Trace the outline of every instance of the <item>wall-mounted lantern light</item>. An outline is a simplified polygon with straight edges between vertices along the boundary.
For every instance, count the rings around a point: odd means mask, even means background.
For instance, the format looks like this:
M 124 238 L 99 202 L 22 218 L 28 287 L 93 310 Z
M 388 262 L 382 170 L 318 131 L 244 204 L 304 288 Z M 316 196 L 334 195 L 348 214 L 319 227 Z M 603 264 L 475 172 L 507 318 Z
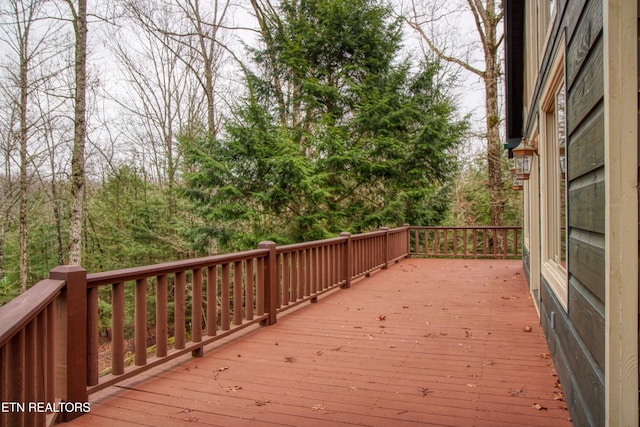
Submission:
M 510 171 L 513 184 L 513 189 L 516 190 L 523 190 L 523 187 L 524 183 L 522 179 L 519 179 L 516 173 L 516 168 L 512 168 Z
M 521 142 L 517 147 L 512 150 L 514 158 L 517 178 L 521 180 L 528 180 L 529 178 L 531 167 L 533 160 L 533 156 L 537 151 L 527 143 L 527 141 L 523 138 Z

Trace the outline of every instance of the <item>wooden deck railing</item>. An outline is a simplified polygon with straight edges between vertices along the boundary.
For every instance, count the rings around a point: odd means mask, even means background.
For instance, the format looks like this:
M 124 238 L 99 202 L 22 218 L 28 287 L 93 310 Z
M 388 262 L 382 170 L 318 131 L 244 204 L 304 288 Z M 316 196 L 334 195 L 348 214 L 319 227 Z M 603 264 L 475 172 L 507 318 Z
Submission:
M 520 258 L 522 253 L 522 247 L 520 227 L 487 227 L 411 227 L 410 234 L 410 256 L 438 257 L 485 258 Z
M 406 226 L 354 235 L 343 233 L 337 238 L 278 247 L 272 242 L 262 242 L 256 250 L 87 275 L 83 268 L 64 266 L 52 270 L 49 280 L 40 282 L 16 299 L 0 309 L 0 402 L 15 403 L 17 410 L 0 410 L 0 425 L 41 425 L 61 415 L 64 420 L 75 418 L 83 412 L 89 394 L 187 353 L 197 357 L 202 355 L 204 346 L 254 324 L 268 325 L 277 323 L 277 314 L 305 302 L 314 302 L 321 294 L 340 287 L 350 288 L 352 281 L 408 256 L 477 256 L 510 257 L 518 254 L 518 236 L 516 228 L 452 228 L 412 227 Z M 110 331 L 110 366 L 101 370 L 100 330 Z M 43 405 L 55 402 L 64 402 L 53 410 L 37 411 L 20 410 L 20 404 Z M 100 299 L 109 301 L 110 313 L 104 311 Z

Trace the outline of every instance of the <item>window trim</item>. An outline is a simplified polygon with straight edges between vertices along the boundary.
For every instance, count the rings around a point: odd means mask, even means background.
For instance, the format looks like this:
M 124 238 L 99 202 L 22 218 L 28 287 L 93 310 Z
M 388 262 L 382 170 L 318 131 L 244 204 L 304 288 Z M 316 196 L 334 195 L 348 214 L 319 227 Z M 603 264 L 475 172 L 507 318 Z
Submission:
M 541 274 L 556 296 L 562 307 L 567 311 L 568 305 L 568 268 L 563 266 L 554 258 L 555 252 L 551 248 L 561 236 L 557 226 L 560 222 L 560 218 L 556 218 L 557 212 L 555 202 L 549 203 L 552 197 L 556 198 L 557 192 L 555 186 L 557 182 L 556 178 L 551 176 L 559 165 L 550 165 L 549 161 L 556 162 L 558 155 L 548 153 L 550 127 L 555 130 L 555 125 L 551 126 L 548 120 L 555 120 L 555 112 L 549 113 L 555 109 L 555 98 L 561 85 L 565 84 L 565 106 L 567 98 L 565 54 L 565 34 L 562 35 L 550 69 L 550 73 L 542 91 L 539 115 L 540 119 L 539 152 L 541 164 L 541 190 L 545 197 L 541 197 L 541 268 Z M 565 215 L 569 215 L 565 198 Z M 568 239 L 568 229 L 564 239 Z M 557 142 L 553 136 L 553 145 Z

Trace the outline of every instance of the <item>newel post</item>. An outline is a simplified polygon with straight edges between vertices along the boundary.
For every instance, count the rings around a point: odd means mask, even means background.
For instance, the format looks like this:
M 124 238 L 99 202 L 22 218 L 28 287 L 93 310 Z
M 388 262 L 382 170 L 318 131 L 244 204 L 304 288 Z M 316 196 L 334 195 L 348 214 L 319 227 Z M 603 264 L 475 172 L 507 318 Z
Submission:
M 57 311 L 57 323 L 60 327 L 56 331 L 56 397 L 61 397 L 64 402 L 84 403 L 88 402 L 87 386 L 87 275 L 86 270 L 80 267 L 67 265 L 57 267 L 50 271 L 50 279 L 64 280 L 66 283 L 62 309 Z M 81 411 L 64 412 L 64 420 L 68 421 L 82 415 Z
M 410 224 L 406 223 L 402 225 L 406 230 L 405 237 L 406 235 L 406 255 L 408 258 L 411 252 L 410 250 L 412 248 L 410 247 L 411 237 L 410 232 L 411 234 L 410 228 Z
M 274 325 L 277 321 L 277 314 L 276 316 L 278 290 L 277 281 L 277 263 L 276 244 L 272 241 L 264 241 L 259 243 L 258 248 L 261 249 L 268 249 L 269 251 L 264 264 L 264 281 L 263 285 L 264 295 L 264 312 L 269 315 L 266 321 L 266 325 Z
M 387 227 L 381 227 L 381 230 L 385 232 L 383 239 L 383 246 L 382 251 L 384 258 L 384 264 L 382 268 L 383 269 L 388 269 L 389 259 L 389 228 Z
M 344 255 L 343 266 L 343 274 L 345 278 L 345 283 L 342 288 L 350 288 L 351 286 L 352 267 L 353 263 L 352 254 L 352 248 L 351 233 L 347 232 L 342 232 L 339 236 L 346 238 L 345 245 L 346 247 Z

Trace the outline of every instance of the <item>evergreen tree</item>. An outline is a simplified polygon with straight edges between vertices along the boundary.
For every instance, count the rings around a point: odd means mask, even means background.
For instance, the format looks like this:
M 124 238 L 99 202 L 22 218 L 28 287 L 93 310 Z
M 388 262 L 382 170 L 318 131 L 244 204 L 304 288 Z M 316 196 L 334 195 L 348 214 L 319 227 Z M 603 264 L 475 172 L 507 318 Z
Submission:
M 451 150 L 460 140 L 466 128 L 466 122 L 455 119 L 455 110 L 439 78 L 437 63 L 424 63 L 417 67 L 400 58 L 400 23 L 392 19 L 388 8 L 373 0 L 290 0 L 282 2 L 280 13 L 261 14 L 262 48 L 251 52 L 259 71 L 247 78 L 249 94 L 228 121 L 225 133 L 214 138 L 184 141 L 187 185 L 185 193 L 194 203 L 203 225 L 193 231 L 193 237 L 204 246 L 212 238 L 227 248 L 253 247 L 257 241 L 268 238 L 280 242 L 287 242 L 323 238 L 346 230 L 358 232 L 386 225 L 439 223 L 447 210 L 447 184 L 455 169 L 455 159 Z

